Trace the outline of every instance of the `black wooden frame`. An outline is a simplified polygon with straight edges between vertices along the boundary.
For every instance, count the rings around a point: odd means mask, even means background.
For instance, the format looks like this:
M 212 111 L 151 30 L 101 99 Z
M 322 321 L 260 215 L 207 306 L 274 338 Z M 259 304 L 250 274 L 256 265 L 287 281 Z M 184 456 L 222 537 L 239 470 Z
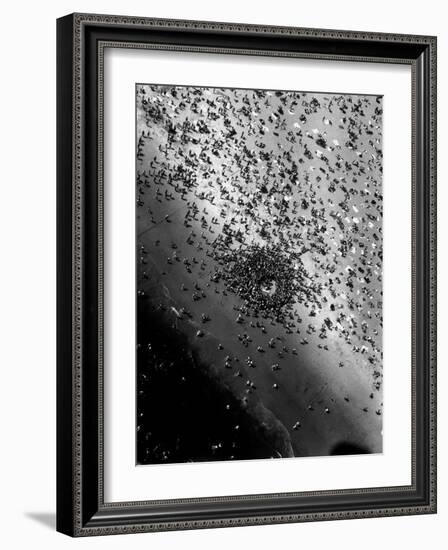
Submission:
M 430 37 L 203 22 L 165 20 L 84 14 L 72 14 L 57 21 L 57 204 L 58 260 L 57 481 L 57 530 L 73 536 L 81 536 L 177 529 L 184 529 L 409 514 L 435 513 L 436 507 L 436 219 L 436 37 Z M 112 46 L 246 54 L 389 63 L 406 63 L 412 66 L 413 184 L 413 324 L 413 414 L 412 485 L 401 487 L 223 497 L 156 502 L 104 503 L 102 472 L 102 64 L 103 48 Z

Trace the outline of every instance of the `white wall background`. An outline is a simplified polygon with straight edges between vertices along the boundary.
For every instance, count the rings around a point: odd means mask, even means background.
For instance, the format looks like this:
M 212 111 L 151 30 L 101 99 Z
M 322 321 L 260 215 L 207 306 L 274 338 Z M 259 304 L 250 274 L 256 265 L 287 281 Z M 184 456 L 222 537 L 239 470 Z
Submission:
M 448 145 L 447 123 L 448 71 L 448 36 L 446 30 L 447 14 L 442 0 L 395 2 L 380 0 L 364 3 L 357 0 L 323 0 L 303 3 L 296 0 L 242 1 L 170 0 L 152 3 L 140 0 L 60 0 L 56 2 L 9 2 L 3 6 L 1 39 L 0 129 L 1 151 L 0 174 L 0 355 L 1 374 L 0 393 L 1 450 L 0 457 L 0 540 L 4 548 L 64 549 L 69 547 L 98 548 L 192 548 L 270 548 L 283 546 L 342 549 L 381 550 L 397 545 L 410 550 L 424 547 L 442 549 L 448 515 L 448 402 L 443 398 L 448 388 L 447 354 L 443 344 L 448 326 L 446 319 L 448 266 L 446 250 L 448 219 L 443 209 L 448 200 L 446 152 Z M 54 532 L 55 490 L 55 91 L 55 18 L 75 11 L 285 25 L 439 35 L 439 235 L 439 391 L 439 511 L 438 515 L 182 532 L 72 540 Z

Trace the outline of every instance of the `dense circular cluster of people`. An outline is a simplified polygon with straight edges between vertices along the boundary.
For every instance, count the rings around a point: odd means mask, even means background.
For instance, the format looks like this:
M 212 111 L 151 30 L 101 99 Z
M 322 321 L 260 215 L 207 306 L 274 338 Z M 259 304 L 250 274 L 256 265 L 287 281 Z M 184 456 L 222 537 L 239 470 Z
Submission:
M 273 318 L 279 321 L 284 321 L 287 313 L 291 311 L 295 301 L 302 302 L 306 300 L 317 302 L 318 287 L 307 272 L 298 254 L 285 254 L 280 244 L 263 246 L 255 244 L 236 250 L 215 251 L 215 256 L 222 267 L 217 273 L 217 277 L 222 277 L 228 289 L 241 297 L 251 314 L 255 315 L 260 314 Z

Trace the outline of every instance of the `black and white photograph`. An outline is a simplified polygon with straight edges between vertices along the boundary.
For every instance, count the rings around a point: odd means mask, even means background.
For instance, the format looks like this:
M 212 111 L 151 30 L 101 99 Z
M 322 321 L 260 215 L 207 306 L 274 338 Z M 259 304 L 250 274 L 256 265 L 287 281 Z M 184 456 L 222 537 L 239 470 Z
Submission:
M 383 387 L 382 335 L 383 323 L 383 145 L 383 96 L 339 92 L 224 88 L 138 83 L 135 88 L 136 100 L 136 461 L 137 465 L 382 453 Z
M 2 212 L 2 326 L 1 539 L 4 550 L 191 550 L 272 550 L 290 545 L 319 550 L 390 550 L 398 541 L 403 550 L 442 549 L 448 525 L 448 417 L 444 397 L 448 382 L 448 350 L 443 344 L 448 303 L 448 216 L 443 213 L 448 193 L 448 164 L 443 161 L 448 139 L 443 121 L 448 119 L 448 36 L 443 2 L 407 3 L 322 0 L 314 5 L 288 1 L 242 2 L 107 0 L 36 2 L 5 2 L 2 33 Z

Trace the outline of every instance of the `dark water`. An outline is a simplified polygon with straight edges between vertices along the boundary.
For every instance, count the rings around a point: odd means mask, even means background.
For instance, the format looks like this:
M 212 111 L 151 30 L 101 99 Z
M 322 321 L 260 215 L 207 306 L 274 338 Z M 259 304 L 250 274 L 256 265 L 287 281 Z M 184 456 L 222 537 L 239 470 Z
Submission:
M 137 342 L 137 464 L 171 463 L 192 461 L 235 460 L 273 457 L 275 451 L 261 425 L 242 408 L 239 402 L 229 391 L 210 376 L 206 365 L 200 363 L 186 336 L 167 320 L 163 311 L 155 309 L 146 297 L 137 298 Z

